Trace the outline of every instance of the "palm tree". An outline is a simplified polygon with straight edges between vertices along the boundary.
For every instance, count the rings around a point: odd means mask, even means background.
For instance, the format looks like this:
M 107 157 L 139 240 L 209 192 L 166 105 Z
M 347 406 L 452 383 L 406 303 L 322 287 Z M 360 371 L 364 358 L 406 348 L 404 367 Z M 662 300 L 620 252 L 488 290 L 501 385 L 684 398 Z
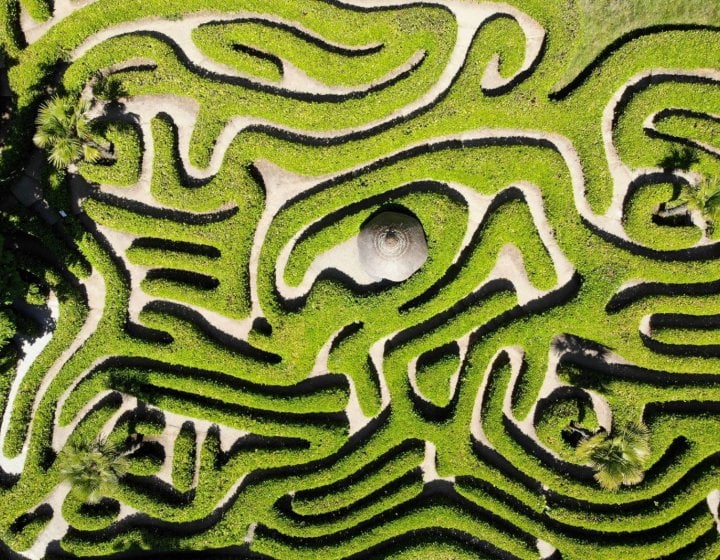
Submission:
M 662 218 L 671 218 L 681 216 L 688 216 L 691 210 L 699 211 L 707 225 L 708 233 L 712 232 L 715 225 L 720 219 L 720 180 L 716 177 L 711 178 L 705 178 L 697 184 L 692 184 L 688 186 L 683 195 L 673 202 L 662 205 L 660 210 L 657 215 Z
M 105 496 L 113 491 L 120 479 L 127 471 L 128 466 L 126 456 L 121 445 L 109 442 L 102 437 L 94 440 L 82 439 L 71 444 L 63 456 L 60 467 L 63 479 L 71 484 L 73 492 L 81 499 L 91 504 L 96 504 Z
M 94 133 L 87 116 L 92 103 L 86 99 L 80 99 L 76 100 L 68 96 L 55 96 L 41 106 L 36 121 L 38 128 L 33 140 L 38 147 L 47 149 L 49 153 L 48 158 L 51 164 L 58 169 L 66 168 L 71 164 L 81 159 L 93 163 L 102 157 L 108 148 L 108 144 L 99 136 Z
M 691 187 L 685 197 L 688 208 L 700 211 L 711 228 L 720 218 L 720 183 L 717 177 L 703 179 L 698 184 Z
M 587 438 L 580 442 L 576 450 L 577 455 L 580 460 L 587 463 L 596 471 L 595 478 L 600 485 L 606 490 L 615 491 L 622 485 L 634 485 L 642 481 L 644 474 L 644 468 L 650 453 L 649 440 L 649 429 L 641 422 L 627 423 L 619 430 L 609 434 L 605 432 L 598 433 Z

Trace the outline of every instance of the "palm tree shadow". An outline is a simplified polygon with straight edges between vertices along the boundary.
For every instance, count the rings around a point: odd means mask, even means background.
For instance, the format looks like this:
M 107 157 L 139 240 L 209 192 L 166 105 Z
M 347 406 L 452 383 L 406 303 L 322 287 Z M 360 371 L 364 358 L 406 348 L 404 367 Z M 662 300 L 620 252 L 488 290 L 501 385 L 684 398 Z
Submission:
M 562 355 L 558 364 L 558 373 L 567 379 L 571 385 L 588 389 L 592 389 L 607 395 L 613 391 L 610 386 L 607 372 L 610 349 L 595 342 L 572 335 L 566 334 L 558 339 L 558 345 L 562 351 Z
M 669 152 L 658 162 L 658 166 L 666 171 L 681 170 L 687 171 L 695 164 L 699 162 L 698 154 L 696 149 L 689 146 L 672 146 Z

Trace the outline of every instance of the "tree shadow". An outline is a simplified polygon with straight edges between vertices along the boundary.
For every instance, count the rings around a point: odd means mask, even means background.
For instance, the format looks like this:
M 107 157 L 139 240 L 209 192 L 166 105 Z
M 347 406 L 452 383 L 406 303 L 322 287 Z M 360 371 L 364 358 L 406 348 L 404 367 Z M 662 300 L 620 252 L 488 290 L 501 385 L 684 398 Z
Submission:
M 678 146 L 676 145 L 671 147 L 670 151 L 657 163 L 664 171 L 679 170 L 689 170 L 691 166 L 698 163 L 699 161 L 697 150 L 689 146 Z
M 93 95 L 100 100 L 105 101 L 114 106 L 122 105 L 120 100 L 128 96 L 128 91 L 121 79 L 117 76 L 113 75 L 105 75 L 101 73 L 96 76 L 92 85 Z

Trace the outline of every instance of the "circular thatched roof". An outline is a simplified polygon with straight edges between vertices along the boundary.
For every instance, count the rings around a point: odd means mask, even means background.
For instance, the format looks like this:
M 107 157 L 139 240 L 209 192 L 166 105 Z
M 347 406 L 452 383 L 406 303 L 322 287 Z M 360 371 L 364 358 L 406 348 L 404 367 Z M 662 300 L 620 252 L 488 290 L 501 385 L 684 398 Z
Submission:
M 423 265 L 427 258 L 427 243 L 422 225 L 415 217 L 400 212 L 386 211 L 378 214 L 362 225 L 358 240 L 359 253 L 361 263 L 366 272 L 372 277 L 399 282 L 408 278 Z

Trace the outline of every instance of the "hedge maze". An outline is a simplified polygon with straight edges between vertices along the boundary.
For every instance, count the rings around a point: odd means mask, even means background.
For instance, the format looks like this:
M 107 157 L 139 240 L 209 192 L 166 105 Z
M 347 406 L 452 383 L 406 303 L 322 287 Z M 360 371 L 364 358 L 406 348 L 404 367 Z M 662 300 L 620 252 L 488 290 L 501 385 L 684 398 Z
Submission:
M 581 71 L 567 74 L 568 62 L 582 47 L 583 18 L 576 3 L 518 0 L 502 3 L 457 0 L 141 1 L 2 0 L 0 9 L 9 96 L 0 160 L 13 233 L 3 235 L 20 277 L 34 295 L 12 305 L 43 328 L 19 327 L 13 342 L 22 349 L 0 377 L 0 553 L 4 558 L 509 559 L 715 559 L 720 557 L 720 233 L 707 213 L 683 200 L 720 174 L 720 45 L 714 25 L 665 22 L 615 37 Z M 32 142 L 39 107 L 54 94 L 90 101 L 89 123 L 108 141 L 113 155 L 55 170 Z M 648 426 L 650 449 L 642 482 L 604 491 L 567 436 L 570 424 L 587 433 L 613 432 L 630 421 Z M 97 504 L 79 499 L 59 467 L 71 444 L 86 438 L 136 443 L 118 485 Z

